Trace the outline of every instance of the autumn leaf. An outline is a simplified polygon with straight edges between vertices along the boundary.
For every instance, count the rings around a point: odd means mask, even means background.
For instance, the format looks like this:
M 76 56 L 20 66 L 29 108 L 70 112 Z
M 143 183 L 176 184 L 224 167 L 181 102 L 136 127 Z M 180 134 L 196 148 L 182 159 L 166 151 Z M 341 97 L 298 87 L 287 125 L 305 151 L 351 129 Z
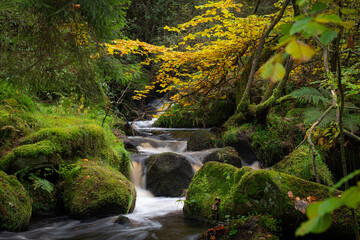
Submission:
M 283 65 L 281 63 L 282 59 L 281 54 L 277 54 L 265 63 L 260 69 L 261 75 L 264 79 L 268 79 L 272 81 L 272 82 L 276 82 L 280 80 L 284 77 L 285 73 L 285 69 Z
M 292 192 L 293 191 L 289 191 L 287 194 L 289 198 L 293 198 L 294 196 Z
M 295 40 L 293 40 L 286 46 L 285 50 L 297 63 L 307 61 L 311 59 L 315 53 L 315 52 L 312 48 L 305 44 L 299 41 Z

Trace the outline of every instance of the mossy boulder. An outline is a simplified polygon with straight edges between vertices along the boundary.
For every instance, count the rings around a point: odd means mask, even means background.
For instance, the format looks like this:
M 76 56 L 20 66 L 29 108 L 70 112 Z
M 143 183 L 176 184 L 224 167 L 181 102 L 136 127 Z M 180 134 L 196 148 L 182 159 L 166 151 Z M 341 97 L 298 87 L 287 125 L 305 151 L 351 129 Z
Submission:
M 199 151 L 216 147 L 216 140 L 215 142 L 216 137 L 215 135 L 208 131 L 204 130 L 198 130 L 191 135 L 187 143 L 187 150 L 190 151 Z
M 283 229 L 294 234 L 295 230 L 302 222 L 306 220 L 306 216 L 299 210 L 295 208 L 296 203 L 295 196 L 303 199 L 312 196 L 319 200 L 326 199 L 329 195 L 329 187 L 308 181 L 286 174 L 270 170 L 252 170 L 246 167 L 240 169 L 223 163 L 208 162 L 196 173 L 189 187 L 184 207 L 184 215 L 191 218 L 208 221 L 212 221 L 215 219 L 222 221 L 226 220 L 225 215 L 236 216 L 246 216 L 250 214 L 267 214 L 281 220 Z M 334 214 L 334 216 L 331 234 L 351 236 L 352 221 L 351 212 L 347 209 L 342 209 Z M 220 199 L 216 212 L 212 211 L 216 199 Z M 287 196 L 289 191 L 293 193 L 294 197 Z M 333 195 L 341 194 L 341 191 L 335 191 Z
M 54 165 L 58 164 L 59 160 L 57 153 L 56 148 L 52 142 L 48 140 L 44 140 L 33 144 L 24 145 L 16 148 L 2 159 L 0 161 L 0 169 L 10 174 L 13 174 L 19 171 L 30 171 L 34 172 L 41 168 L 50 167 Z
M 132 212 L 135 206 L 136 194 L 136 190 L 130 181 L 121 173 L 109 166 L 103 165 L 99 165 L 94 162 L 80 162 L 80 169 L 74 179 L 68 178 L 64 184 L 65 188 L 63 194 L 65 207 L 70 216 L 77 218 L 95 217 L 102 216 L 109 214 L 126 214 Z
M 205 127 L 214 127 L 223 125 L 228 118 L 233 114 L 235 107 L 233 99 L 226 99 L 228 100 L 214 102 L 214 101 L 208 103 L 194 110 L 194 106 L 188 107 L 180 107 L 179 105 L 175 105 L 169 109 L 163 114 L 155 121 L 154 125 L 158 127 L 179 128 L 191 128 L 196 127 L 200 128 Z
M 184 190 L 187 189 L 194 175 L 194 170 L 191 163 L 184 156 L 177 154 L 169 152 L 150 156 L 149 158 L 145 160 L 146 172 L 146 188 L 152 192 L 156 196 L 176 197 L 180 197 Z
M 218 149 L 213 151 L 202 159 L 202 163 L 204 163 L 212 161 L 220 162 L 229 164 L 239 168 L 243 167 L 242 166 L 242 164 L 241 157 L 239 157 L 237 151 L 232 147 L 226 147 L 224 148 Z
M 295 150 L 288 155 L 283 160 L 271 167 L 271 169 L 276 171 L 292 175 L 306 180 L 316 182 L 312 156 L 309 152 L 309 148 L 305 146 L 301 146 L 299 149 Z M 316 164 L 319 177 L 321 183 L 328 186 L 332 186 L 333 184 L 332 175 L 327 166 L 321 159 L 320 155 L 317 155 L 316 160 Z
M 184 216 L 204 221 L 214 221 L 218 218 L 220 220 L 225 220 L 225 216 L 231 214 L 233 207 L 233 200 L 230 194 L 245 173 L 253 171 L 250 167 L 237 168 L 231 165 L 217 162 L 208 162 L 201 167 L 196 173 L 188 189 L 186 200 L 183 210 Z M 215 217 L 212 211 L 212 207 L 216 200 L 216 199 L 220 199 L 220 203 Z
M 290 175 L 269 170 L 257 170 L 244 175 L 243 177 L 231 193 L 233 204 L 232 214 L 237 215 L 245 215 L 252 213 L 269 214 L 277 219 L 281 219 L 283 228 L 288 233 L 293 234 L 298 226 L 304 221 L 308 218 L 301 211 L 296 209 L 298 203 L 295 199 L 288 196 L 290 190 L 294 197 L 298 197 L 301 199 L 305 199 L 310 196 L 314 197 L 319 201 L 329 197 L 329 187 L 301 179 Z M 353 238 L 353 218 L 350 210 L 346 208 L 342 208 L 334 213 L 333 218 L 333 223 L 329 231 L 325 233 L 326 239 L 337 239 L 341 237 L 348 239 Z M 336 191 L 331 195 L 336 196 L 341 194 L 341 191 Z
M 230 146 L 235 148 L 241 158 L 248 163 L 250 163 L 254 162 L 258 160 L 256 155 L 254 151 L 251 146 L 251 141 L 249 138 L 249 136 L 244 133 L 239 129 L 235 128 L 232 128 L 224 133 L 222 137 L 223 143 L 226 146 Z
M 0 230 L 13 231 L 20 231 L 26 229 L 29 223 L 30 217 L 31 217 L 32 209 L 29 196 L 28 197 L 27 193 L 24 188 L 16 178 L 15 176 L 8 175 L 4 172 L 0 171 Z
M 223 135 L 223 141 L 225 146 L 234 146 L 242 159 L 249 163 L 251 163 L 258 159 L 263 167 L 270 167 L 280 161 L 292 151 L 294 146 L 301 142 L 304 135 L 301 129 L 301 117 L 289 116 L 281 116 L 282 109 L 276 109 L 271 109 L 270 113 L 266 116 L 266 122 L 262 124 L 256 123 L 255 122 L 242 124 L 237 127 L 228 127 L 228 130 Z M 288 109 L 285 106 L 284 109 Z
M 0 169 L 10 173 L 14 173 L 20 170 L 26 169 L 33 172 L 39 169 L 58 165 L 60 161 L 73 162 L 78 158 L 89 158 L 100 159 L 105 162 L 121 171 L 128 176 L 129 162 L 129 156 L 122 146 L 122 151 L 115 151 L 106 140 L 104 129 L 98 125 L 94 124 L 86 124 L 67 127 L 44 128 L 29 136 L 20 143 L 23 145 L 16 148 L 0 160 Z

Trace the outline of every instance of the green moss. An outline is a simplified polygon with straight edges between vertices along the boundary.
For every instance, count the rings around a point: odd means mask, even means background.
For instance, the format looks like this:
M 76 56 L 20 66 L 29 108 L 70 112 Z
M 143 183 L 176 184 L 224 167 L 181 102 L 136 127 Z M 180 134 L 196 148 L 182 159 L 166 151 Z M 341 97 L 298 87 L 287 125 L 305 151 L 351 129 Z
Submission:
M 10 176 L 0 170 L 0 226 L 0 230 L 14 231 L 18 231 L 26 229 L 29 223 L 30 218 L 32 210 L 29 198 L 24 188 L 18 181 L 15 176 Z
M 238 169 L 229 165 L 220 163 L 210 162 L 202 167 L 195 175 L 189 187 L 184 209 L 184 216 L 196 219 L 210 221 L 214 219 L 212 209 L 216 197 L 221 200 L 218 206 L 218 216 L 220 221 L 226 220 L 226 215 L 233 216 L 247 216 L 250 214 L 270 215 L 282 221 L 282 227 L 293 235 L 295 230 L 306 217 L 301 211 L 295 208 L 296 201 L 295 197 L 302 199 L 312 196 L 318 200 L 322 200 L 329 197 L 329 187 L 308 181 L 286 174 L 270 170 L 261 170 L 253 171 L 245 167 Z M 334 217 L 334 223 L 332 229 L 334 232 L 338 231 L 342 233 L 346 232 L 352 226 L 351 213 L 345 209 L 335 214 L 342 217 Z M 340 195 L 341 191 L 335 191 L 333 195 Z M 294 197 L 287 196 L 289 191 L 293 193 Z
M 266 124 L 246 123 L 238 127 L 231 127 L 224 133 L 222 138 L 225 145 L 230 146 L 234 146 L 242 133 L 244 133 L 248 136 L 251 147 L 257 157 L 265 167 L 269 167 L 280 161 L 282 159 L 292 150 L 293 146 L 301 142 L 303 134 L 297 125 L 302 118 L 287 118 L 279 116 L 274 113 L 271 113 L 267 115 Z
M 15 149 L 3 158 L 0 162 L 0 168 L 8 172 L 13 173 L 26 167 L 30 170 L 47 166 L 57 165 L 61 159 L 67 161 L 72 162 L 78 158 L 89 158 L 98 159 L 109 164 L 122 172 L 127 176 L 129 175 L 129 156 L 121 144 L 117 144 L 117 149 L 107 141 L 104 129 L 98 125 L 92 124 L 78 125 L 63 128 L 59 127 L 42 129 L 35 133 L 28 136 L 22 143 L 23 145 Z
M 190 151 L 199 151 L 216 147 L 216 136 L 210 132 L 205 130 L 198 130 L 192 134 L 188 140 L 187 145 L 187 150 Z
M 284 158 L 283 160 L 271 167 L 271 169 L 280 172 L 292 175 L 306 180 L 315 182 L 315 175 L 313 161 L 312 156 L 309 152 L 309 147 L 301 146 L 300 148 L 294 151 Z M 332 176 L 326 164 L 321 159 L 320 155 L 317 155 L 316 159 L 316 163 L 319 176 L 321 183 L 325 185 L 331 186 L 333 185 Z
M 51 166 L 56 163 L 57 163 L 58 159 L 56 155 L 56 148 L 53 143 L 49 140 L 44 140 L 33 144 L 25 145 L 18 147 L 8 154 L 2 159 L 0 161 L 0 169 L 9 173 L 13 174 L 18 171 L 25 169 L 30 170 L 34 170 L 38 169 L 42 167 L 47 167 Z
M 220 101 L 216 102 L 211 102 L 202 106 L 197 109 L 194 106 L 181 108 L 180 106 L 176 105 L 171 108 L 158 118 L 154 125 L 158 127 L 210 127 L 221 126 L 233 113 L 235 106 L 233 102 L 229 101 Z
M 226 214 L 227 216 L 232 208 L 232 200 L 229 194 L 232 190 L 232 189 L 245 173 L 251 171 L 252 169 L 248 167 L 244 167 L 240 169 L 228 164 L 213 162 L 208 162 L 196 173 L 189 187 L 187 195 L 187 200 L 184 207 L 184 215 L 190 217 L 209 221 L 213 220 L 212 211 L 212 206 L 216 198 L 219 198 L 221 201 L 219 205 L 219 211 L 218 211 L 220 219 L 224 219 Z
M 65 184 L 64 198 L 65 206 L 70 215 L 77 218 L 81 218 L 89 216 L 102 216 L 108 214 L 125 214 L 130 212 L 134 209 L 136 196 L 136 192 L 134 187 L 125 176 L 111 167 L 104 165 L 101 166 L 96 163 L 90 161 L 80 163 L 81 168 L 76 178 L 72 181 L 66 181 Z
M 269 170 L 258 170 L 245 174 L 235 188 L 232 194 L 234 201 L 234 205 L 233 214 L 242 215 L 250 213 L 264 213 L 269 214 L 277 218 L 282 219 L 287 226 L 294 229 L 301 221 L 305 220 L 305 216 L 299 211 L 295 210 L 294 205 L 294 199 L 288 197 L 287 192 L 292 191 L 293 195 L 302 199 L 312 195 L 318 200 L 320 200 L 328 197 L 329 191 L 328 187 L 301 179 L 293 176 Z

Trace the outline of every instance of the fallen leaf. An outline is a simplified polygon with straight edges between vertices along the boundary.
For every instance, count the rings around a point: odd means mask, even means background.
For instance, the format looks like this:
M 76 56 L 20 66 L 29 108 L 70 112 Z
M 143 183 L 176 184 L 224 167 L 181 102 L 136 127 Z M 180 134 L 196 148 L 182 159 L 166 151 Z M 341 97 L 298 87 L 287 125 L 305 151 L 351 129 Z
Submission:
M 293 198 L 294 196 L 292 192 L 293 191 L 289 191 L 287 194 L 289 198 Z

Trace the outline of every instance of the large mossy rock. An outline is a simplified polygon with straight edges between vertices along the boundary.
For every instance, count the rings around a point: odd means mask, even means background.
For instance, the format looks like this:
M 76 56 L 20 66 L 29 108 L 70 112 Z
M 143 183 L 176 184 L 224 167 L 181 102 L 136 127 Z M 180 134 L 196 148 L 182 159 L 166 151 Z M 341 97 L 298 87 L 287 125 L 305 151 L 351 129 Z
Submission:
M 161 154 L 153 155 L 145 160 L 146 172 L 146 188 L 152 192 L 156 196 L 176 197 L 180 197 L 184 190 L 187 189 L 194 175 L 194 170 L 191 163 L 183 156 L 178 154 L 172 153 L 163 153 Z
M 223 134 L 223 142 L 225 146 L 233 146 L 238 152 L 241 158 L 246 162 L 251 163 L 256 160 L 260 160 L 262 167 L 270 167 L 280 161 L 292 151 L 294 146 L 301 142 L 304 134 L 298 126 L 301 125 L 301 117 L 297 115 L 291 114 L 284 116 L 277 112 L 285 111 L 283 109 L 273 108 L 266 117 L 266 122 L 263 124 L 259 124 L 254 122 L 242 124 L 238 127 L 228 127 L 228 131 Z
M 231 214 L 233 206 L 233 201 L 231 198 L 230 194 L 234 189 L 244 174 L 253 170 L 249 167 L 237 168 L 231 165 L 217 162 L 208 162 L 197 171 L 188 189 L 187 195 L 183 211 L 185 217 L 193 218 L 198 220 L 213 221 L 217 218 L 220 220 L 225 220 L 225 216 Z M 218 216 L 214 216 L 212 210 L 212 206 L 215 202 L 217 198 L 221 200 L 218 210 Z
M 29 196 L 28 197 L 27 193 L 24 188 L 16 178 L 17 177 L 8 175 L 4 172 L 0 171 L 0 230 L 13 231 L 20 231 L 26 229 L 29 223 L 30 217 L 31 217 L 32 209 Z
M 127 175 L 129 162 L 129 157 L 126 151 L 122 147 L 119 151 L 115 151 L 106 140 L 105 132 L 103 128 L 95 124 L 86 124 L 67 127 L 44 128 L 29 136 L 21 143 L 22 145 L 16 148 L 0 160 L 0 169 L 11 174 L 24 169 L 28 171 L 34 172 L 41 168 L 50 167 L 58 165 L 61 160 L 72 162 L 77 158 L 98 158 L 119 170 Z
M 205 127 L 209 128 L 222 126 L 229 117 L 233 114 L 236 107 L 232 99 L 229 99 L 216 102 L 211 102 L 195 110 L 193 106 L 189 107 L 184 107 L 180 108 L 178 105 L 174 105 L 173 107 L 169 109 L 163 114 L 155 121 L 154 126 L 160 127 L 175 128 L 201 128 Z
M 306 220 L 306 216 L 299 210 L 295 209 L 295 197 L 303 199 L 312 196 L 319 200 L 326 199 L 329 195 L 329 187 L 301 179 L 290 175 L 269 170 L 262 170 L 252 171 L 248 168 L 244 167 L 240 169 L 231 166 L 227 164 L 209 162 L 202 167 L 195 175 L 189 187 L 184 209 L 184 215 L 191 218 L 208 221 L 216 219 L 224 221 L 226 215 L 237 216 L 246 216 L 250 214 L 268 214 L 282 221 L 283 229 L 293 234 L 300 223 Z M 330 236 L 352 236 L 352 217 L 351 212 L 347 209 L 342 209 L 334 214 L 332 229 L 330 229 Z M 216 217 L 212 209 L 216 199 L 221 199 L 217 208 Z M 291 199 L 288 195 L 289 190 L 293 193 L 294 197 Z M 338 191 L 334 191 L 334 196 L 342 193 Z
M 215 143 L 216 136 L 210 132 L 205 130 L 198 130 L 191 135 L 187 143 L 187 150 L 190 151 L 199 151 L 207 149 L 215 148 L 216 146 L 216 141 Z
M 94 217 L 103 216 L 109 214 L 126 214 L 132 212 L 135 206 L 136 194 L 136 190 L 130 181 L 122 174 L 116 170 L 106 165 L 100 166 L 93 162 L 84 162 L 80 164 L 80 169 L 77 175 L 74 179 L 69 178 L 64 182 L 65 189 L 63 194 L 65 206 L 66 209 L 71 216 L 77 218 Z
M 316 181 L 312 156 L 309 152 L 309 147 L 303 146 L 298 149 L 293 151 L 280 162 L 271 167 L 272 170 L 288 174 L 310 181 L 314 182 Z M 316 164 L 319 177 L 321 183 L 328 186 L 333 186 L 332 175 L 327 166 L 322 160 L 319 154 L 316 158 Z
M 218 149 L 213 151 L 202 159 L 202 163 L 204 163 L 212 161 L 220 162 L 229 164 L 239 168 L 243 167 L 242 166 L 242 164 L 241 157 L 239 157 L 237 151 L 232 147 L 226 147 L 224 148 Z

